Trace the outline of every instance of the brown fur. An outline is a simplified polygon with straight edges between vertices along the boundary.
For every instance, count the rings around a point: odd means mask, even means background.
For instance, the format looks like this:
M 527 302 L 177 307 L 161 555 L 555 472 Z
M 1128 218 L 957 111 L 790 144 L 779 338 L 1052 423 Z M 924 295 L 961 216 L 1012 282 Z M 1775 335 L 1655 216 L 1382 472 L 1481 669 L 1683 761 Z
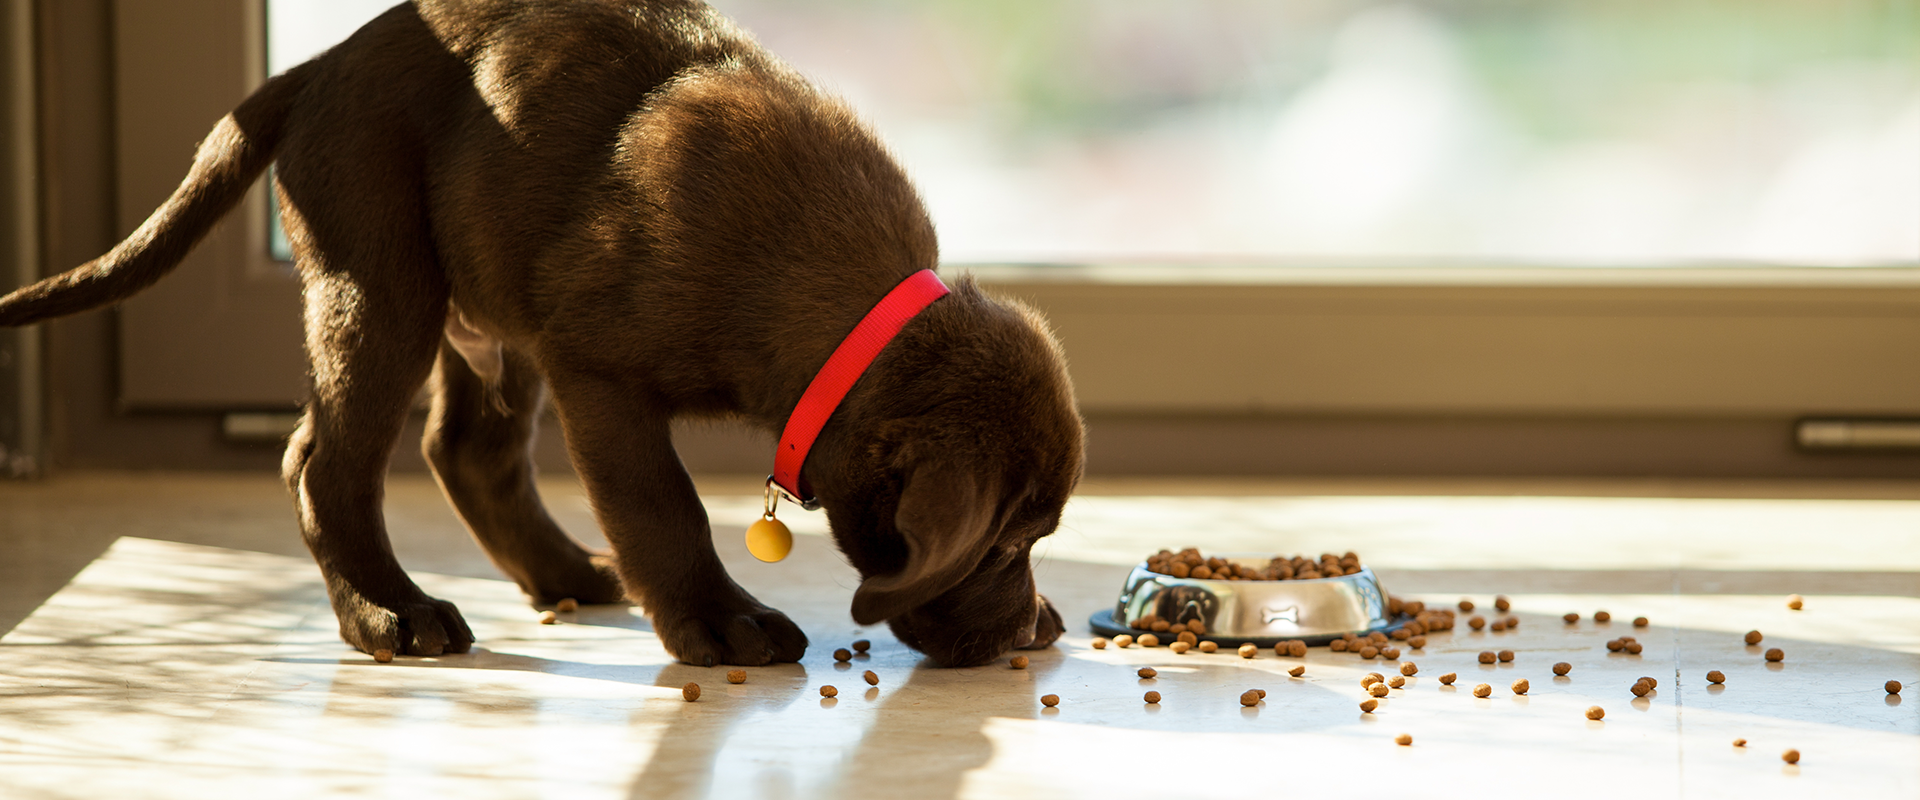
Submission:
M 806 636 L 731 581 L 713 550 L 706 516 L 668 437 L 675 416 L 733 417 L 777 433 L 820 364 L 866 311 L 903 277 L 937 263 L 935 232 L 909 181 L 861 123 L 698 2 L 424 0 L 392 9 L 329 52 L 270 81 L 214 129 L 180 190 L 137 232 L 103 258 L 0 299 L 0 324 L 16 325 L 114 302 L 161 278 L 274 159 L 282 210 L 303 280 L 314 394 L 284 459 L 303 534 L 326 579 L 345 641 L 359 648 L 426 655 L 466 650 L 473 638 L 454 606 L 421 593 L 392 557 L 381 515 L 382 478 L 415 390 L 430 381 L 434 398 L 424 450 L 447 495 L 491 558 L 535 600 L 640 601 L 669 651 L 692 664 L 797 661 Z M 1061 619 L 1033 589 L 1029 548 L 1052 530 L 1081 470 L 1082 429 L 1058 346 L 1033 312 L 990 298 L 963 279 L 889 344 L 825 428 L 805 468 L 842 550 L 863 577 L 852 611 L 862 625 L 888 621 L 901 639 L 945 665 L 982 663 L 1015 646 L 1044 647 L 1061 633 Z M 547 388 L 613 554 L 592 554 L 558 529 L 536 495 L 528 448 Z

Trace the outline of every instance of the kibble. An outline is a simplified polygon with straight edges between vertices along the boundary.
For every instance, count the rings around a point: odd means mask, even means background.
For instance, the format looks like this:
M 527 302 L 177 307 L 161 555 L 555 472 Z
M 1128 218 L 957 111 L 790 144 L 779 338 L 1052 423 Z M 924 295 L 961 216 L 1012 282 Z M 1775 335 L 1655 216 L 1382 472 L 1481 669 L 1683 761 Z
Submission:
M 557 624 L 558 620 L 558 615 L 553 611 L 550 610 L 541 612 L 539 619 L 540 624 L 547 625 Z
M 1515 681 L 1511 684 L 1510 688 L 1513 693 L 1517 695 L 1526 695 L 1530 688 L 1530 683 L 1528 679 L 1521 678 Z
M 1405 677 L 1401 676 L 1393 676 L 1387 680 L 1387 685 L 1393 689 L 1399 689 L 1404 687 L 1405 683 Z
M 1477 684 L 1472 691 L 1473 695 L 1478 698 L 1485 698 L 1489 697 L 1492 691 L 1492 687 L 1488 684 Z
M 743 684 L 747 678 L 747 674 L 745 670 L 741 669 L 735 669 L 728 672 L 726 676 L 727 682 L 731 684 Z
M 1019 670 L 1024 670 L 1030 665 L 1030 658 L 1024 655 L 1019 655 L 1011 658 L 1009 664 L 1012 669 Z
M 1894 695 L 1898 695 L 1901 691 L 1903 687 L 1902 683 L 1897 680 L 1890 680 L 1886 682 L 1884 687 L 1887 694 Z
M 1482 664 L 1492 664 L 1496 662 L 1497 658 L 1496 654 L 1492 651 L 1483 651 L 1478 654 L 1478 662 Z
M 1402 733 L 1395 737 L 1396 744 L 1402 746 L 1410 746 L 1413 740 L 1410 734 Z
M 1421 635 L 1412 636 L 1408 641 L 1408 645 L 1415 650 L 1423 649 L 1427 641 L 1425 636 Z
M 1800 752 L 1796 749 L 1787 749 L 1782 755 L 1783 761 L 1788 764 L 1797 764 L 1801 758 Z
M 1259 698 L 1263 700 L 1266 698 L 1267 694 L 1266 690 L 1262 689 L 1254 689 L 1250 690 L 1258 694 Z
M 1508 621 L 1505 619 L 1495 619 L 1488 624 L 1487 631 L 1496 633 L 1505 631 L 1508 627 Z
M 1558 662 L 1552 666 L 1553 673 L 1557 676 L 1564 676 L 1570 673 L 1572 666 L 1569 662 Z
M 1125 649 L 1132 645 L 1134 641 L 1133 636 L 1126 634 L 1121 634 L 1113 638 L 1112 642 L 1118 648 Z
M 394 657 L 393 651 L 388 649 L 379 649 L 374 652 L 373 656 L 376 662 L 381 663 L 390 663 Z
M 1142 679 L 1154 679 L 1157 675 L 1157 671 L 1151 667 L 1142 667 L 1137 672 L 1137 676 Z
M 1473 602 L 1469 599 L 1464 598 L 1459 601 L 1458 606 L 1459 610 L 1464 613 L 1472 611 L 1475 607 Z
M 1496 610 L 1503 613 L 1508 612 L 1511 608 L 1511 602 L 1505 595 L 1500 595 L 1495 597 L 1494 605 Z
M 1757 645 L 1763 640 L 1763 636 L 1761 632 L 1757 630 L 1753 630 L 1745 633 L 1744 640 L 1747 645 Z
M 1647 627 L 1649 624 L 1648 618 L 1641 616 L 1634 619 L 1632 623 L 1634 627 Z
M 556 603 L 556 610 L 560 612 L 577 612 L 579 605 L 577 599 L 573 598 L 563 598 Z
M 694 702 L 698 700 L 701 695 L 701 687 L 696 683 L 690 682 L 683 685 L 682 692 L 683 697 L 686 702 Z
M 1165 620 L 1155 620 L 1151 626 L 1151 630 L 1157 633 L 1164 632 L 1169 632 L 1171 628 L 1171 624 Z
M 1803 599 L 1800 595 L 1795 594 L 1788 596 L 1787 603 L 1787 607 L 1791 610 L 1802 610 L 1804 603 Z
M 1190 632 L 1183 631 L 1178 634 L 1175 644 L 1184 644 L 1190 647 L 1198 642 L 1197 636 Z
M 1441 684 L 1450 686 L 1457 680 L 1457 674 L 1452 672 L 1441 675 L 1438 679 Z
M 1746 739 L 1742 738 L 1735 738 L 1732 743 L 1734 747 L 1745 747 L 1748 743 Z
M 1482 616 L 1476 615 L 1468 619 L 1468 624 L 1471 629 L 1476 631 L 1484 629 L 1488 621 Z
M 1251 690 L 1243 693 L 1240 697 L 1240 702 L 1243 707 L 1251 707 L 1256 705 L 1263 699 L 1258 691 Z
M 1506 628 L 1510 630 L 1519 627 L 1521 621 L 1519 617 L 1510 617 L 1504 620 Z
M 1296 666 L 1288 671 L 1289 675 L 1296 678 L 1301 677 L 1305 674 L 1306 670 L 1305 666 Z
M 1502 663 L 1509 663 L 1513 661 L 1515 657 L 1514 651 L 1510 650 L 1502 650 L 1498 652 L 1497 657 L 1498 661 Z
M 1042 705 L 1050 708 L 1058 706 L 1060 699 L 1057 694 L 1049 694 L 1040 698 Z
M 1372 684 L 1384 681 L 1384 676 L 1378 673 L 1369 673 L 1361 678 L 1361 686 L 1364 688 L 1370 687 Z
M 1361 658 L 1370 660 L 1376 658 L 1380 653 L 1380 649 L 1371 645 L 1360 648 L 1359 654 Z
M 1631 692 L 1637 697 L 1644 697 L 1654 689 L 1643 680 L 1635 683 L 1631 688 Z
M 1196 636 L 1205 635 L 1207 630 L 1205 624 L 1201 621 L 1196 619 L 1186 623 L 1188 632 L 1195 634 Z
M 1169 649 L 1176 654 L 1183 654 L 1188 652 L 1192 648 L 1189 643 L 1182 641 L 1177 641 L 1169 645 Z
M 1585 715 L 1588 720 L 1600 720 L 1604 718 L 1605 712 L 1603 708 L 1599 706 L 1591 706 L 1586 710 Z
M 855 640 L 851 645 L 853 650 L 857 653 L 865 653 L 869 651 L 872 643 L 868 640 L 863 639 Z
M 1608 650 L 1614 652 L 1618 652 L 1624 649 L 1625 643 L 1622 639 L 1615 639 L 1613 640 L 1609 640 L 1606 644 Z
M 832 698 L 837 697 L 838 692 L 836 687 L 829 685 L 823 685 L 818 690 L 820 695 L 824 698 Z
M 1348 648 L 1346 639 L 1336 639 L 1329 643 L 1329 649 L 1334 652 L 1345 652 Z
M 1637 655 L 1643 652 L 1643 645 L 1636 641 L 1630 641 L 1625 644 L 1624 648 L 1625 652 L 1633 655 Z
M 834 651 L 832 655 L 836 662 L 849 662 L 852 657 L 852 652 L 845 648 L 839 648 Z
M 1580 615 L 1574 612 L 1570 612 L 1563 615 L 1563 620 L 1568 624 L 1575 624 L 1580 620 Z
M 879 682 L 879 677 L 875 672 L 868 670 L 863 673 L 863 679 L 871 686 L 877 686 Z
M 1413 662 L 1405 662 L 1401 664 L 1399 671 L 1404 676 L 1412 676 L 1418 673 L 1418 666 Z
M 1368 688 L 1368 693 L 1375 697 L 1386 697 L 1391 689 L 1385 681 L 1372 683 Z
M 1778 648 L 1772 648 L 1767 650 L 1764 656 L 1766 661 L 1771 662 L 1781 662 L 1784 658 L 1784 653 L 1782 649 Z
M 1098 650 L 1104 650 L 1110 641 L 1103 637 L 1096 637 L 1091 642 L 1092 648 Z
M 1209 640 L 1200 642 L 1197 646 L 1198 650 L 1203 653 L 1213 653 L 1217 651 L 1218 647 L 1217 643 Z
M 1258 652 L 1259 648 L 1251 643 L 1243 643 L 1237 650 L 1239 656 L 1245 659 L 1251 659 L 1255 658 Z
M 1372 698 L 1368 698 L 1360 702 L 1359 706 L 1364 713 L 1371 713 L 1377 708 L 1379 704 L 1378 700 Z
M 1159 692 L 1155 691 L 1147 691 L 1144 696 L 1144 702 L 1148 704 L 1158 704 L 1161 700 L 1161 696 Z
M 1658 684 L 1658 680 L 1652 677 L 1644 676 L 1638 679 L 1638 681 L 1646 683 L 1651 688 L 1657 688 Z
M 1140 646 L 1149 648 L 1158 646 L 1161 643 L 1159 637 L 1150 633 L 1140 636 L 1136 641 Z
M 1597 623 L 1603 623 L 1610 622 L 1611 616 L 1609 612 L 1604 610 L 1599 610 L 1593 613 L 1593 621 Z
M 1380 653 L 1381 657 L 1390 660 L 1398 660 L 1401 654 L 1400 649 L 1393 647 L 1387 647 L 1382 649 Z
M 1705 676 L 1709 683 L 1714 684 L 1723 684 L 1725 680 L 1725 676 L 1720 670 L 1713 670 L 1708 672 Z

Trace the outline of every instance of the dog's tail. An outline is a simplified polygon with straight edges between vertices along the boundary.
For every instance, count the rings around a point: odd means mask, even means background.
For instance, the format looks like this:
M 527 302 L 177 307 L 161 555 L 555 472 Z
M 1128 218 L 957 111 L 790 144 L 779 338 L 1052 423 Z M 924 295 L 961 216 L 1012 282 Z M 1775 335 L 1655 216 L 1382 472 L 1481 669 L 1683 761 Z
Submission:
M 172 271 L 214 224 L 240 201 L 254 181 L 273 160 L 295 97 L 307 82 L 315 65 L 311 61 L 271 79 L 222 119 L 199 146 L 191 170 L 171 196 L 142 225 L 108 253 L 81 266 L 20 289 L 0 299 L 0 327 L 17 326 L 92 309 L 131 297 Z

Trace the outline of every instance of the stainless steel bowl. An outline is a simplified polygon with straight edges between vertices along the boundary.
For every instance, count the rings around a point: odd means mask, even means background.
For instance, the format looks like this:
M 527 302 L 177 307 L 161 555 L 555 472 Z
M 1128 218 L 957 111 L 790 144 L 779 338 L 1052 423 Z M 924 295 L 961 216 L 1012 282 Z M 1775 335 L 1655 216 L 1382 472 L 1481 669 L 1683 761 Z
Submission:
M 1200 638 L 1227 644 L 1251 642 L 1264 647 L 1281 640 L 1299 639 L 1319 645 L 1348 633 L 1362 634 L 1373 631 L 1389 631 L 1400 626 L 1388 613 L 1387 596 L 1370 568 L 1345 576 L 1305 580 L 1241 581 L 1183 578 L 1152 572 L 1143 561 L 1127 576 L 1115 608 L 1094 613 L 1089 621 L 1094 631 L 1108 636 L 1149 632 L 1131 627 L 1132 622 L 1151 615 L 1175 624 L 1200 619 L 1208 633 Z M 1268 556 L 1223 556 L 1230 562 L 1264 569 Z

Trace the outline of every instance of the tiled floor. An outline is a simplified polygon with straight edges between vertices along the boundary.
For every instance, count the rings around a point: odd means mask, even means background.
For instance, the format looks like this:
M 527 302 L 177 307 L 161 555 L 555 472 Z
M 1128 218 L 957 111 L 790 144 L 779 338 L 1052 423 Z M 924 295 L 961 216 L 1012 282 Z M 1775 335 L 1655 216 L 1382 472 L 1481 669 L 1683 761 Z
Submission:
M 471 545 L 426 478 L 396 476 L 387 503 L 399 553 L 423 586 L 459 604 L 481 640 L 473 654 L 379 664 L 341 644 L 279 484 L 270 476 L 82 474 L 0 489 L 0 798 L 608 797 L 1101 797 L 1383 792 L 1412 797 L 1920 797 L 1920 486 L 1535 483 L 1090 482 L 1037 567 L 1043 589 L 1069 616 L 1074 631 L 1026 669 L 931 670 L 881 630 L 854 627 L 846 611 L 855 578 L 822 535 L 800 535 L 793 558 L 773 566 L 751 561 L 738 539 L 759 503 L 750 480 L 706 483 L 720 548 L 739 582 L 797 619 L 815 642 L 803 664 L 753 669 L 746 685 L 727 685 L 722 670 L 672 664 L 635 610 L 596 606 L 548 627 Z M 1394 593 L 1440 602 L 1510 595 L 1523 624 L 1513 633 L 1452 632 L 1405 656 L 1420 672 L 1372 714 L 1361 714 L 1359 676 L 1387 666 L 1316 648 L 1299 680 L 1284 673 L 1302 660 L 1089 648 L 1084 619 L 1111 601 L 1128 564 L 1152 549 L 1189 544 L 1216 551 L 1360 552 Z M 568 480 L 543 483 L 556 517 L 579 535 L 593 530 L 582 495 Z M 861 636 L 875 641 L 872 654 L 838 666 L 828 653 Z M 1629 632 L 1647 646 L 1641 655 L 1609 654 L 1602 642 Z M 1473 656 L 1484 648 L 1517 650 L 1515 663 L 1481 667 Z M 1637 700 L 1627 689 L 1642 674 L 1660 679 L 1658 692 Z M 1243 710 L 1237 696 L 1255 686 L 1270 692 L 1264 705 Z M 679 699 L 688 680 L 705 687 L 699 703 Z M 1911 686 L 1904 701 L 1881 688 L 1891 678 Z M 1618 620 L 1598 626 L 1585 616 L 1604 607 Z M 1779 646 L 1788 658 L 1770 666 L 1758 653 Z M 1740 642 L 1747 629 L 1766 632 L 1762 648 Z M 799 533 L 820 534 L 819 517 L 799 519 Z M 1785 608 L 1789 591 L 1807 596 L 1805 611 Z M 1534 687 L 1524 698 L 1507 689 L 1520 676 Z M 1797 767 L 1778 758 L 1790 746 L 1806 756 Z M 1724 688 L 1705 683 L 1708 669 L 1726 672 Z M 1601 723 L 1581 714 L 1597 703 L 1609 712 Z M 1496 689 L 1483 701 L 1468 692 L 1483 681 Z M 1565 660 L 1573 673 L 1555 679 L 1548 665 Z M 1139 701 L 1149 688 L 1165 696 L 1156 708 Z M 1058 710 L 1039 706 L 1047 692 L 1064 698 Z M 1157 666 L 1158 679 L 1137 679 L 1139 665 Z

